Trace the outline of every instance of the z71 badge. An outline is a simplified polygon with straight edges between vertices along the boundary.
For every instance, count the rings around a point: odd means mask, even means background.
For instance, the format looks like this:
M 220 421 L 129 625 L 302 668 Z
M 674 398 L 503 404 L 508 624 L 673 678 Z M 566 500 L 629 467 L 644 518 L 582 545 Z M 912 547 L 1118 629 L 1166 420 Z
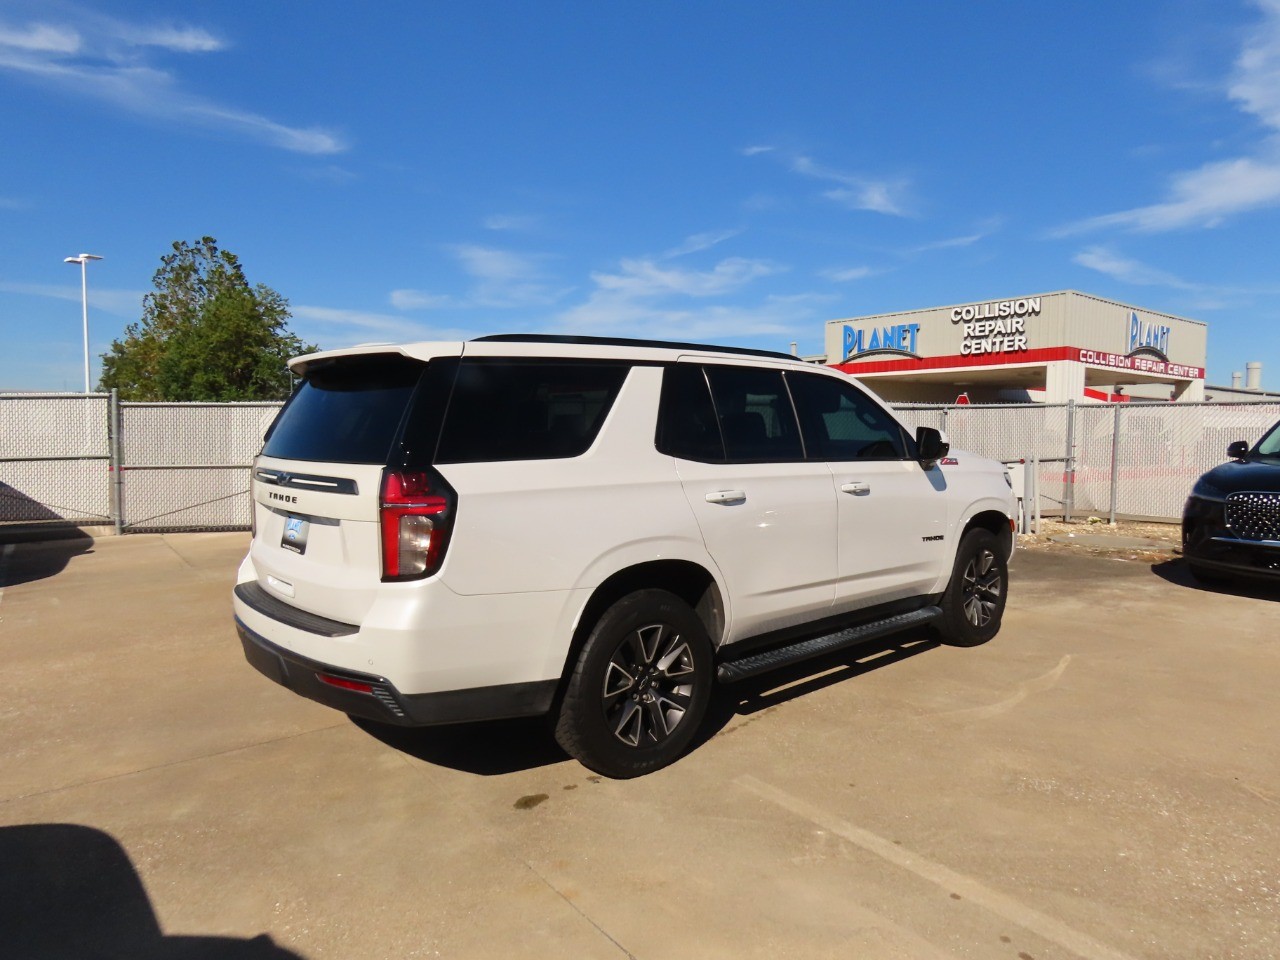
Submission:
M 940 460 L 941 465 L 946 466 L 951 466 L 958 465 L 958 459 L 951 457 L 945 457 Z

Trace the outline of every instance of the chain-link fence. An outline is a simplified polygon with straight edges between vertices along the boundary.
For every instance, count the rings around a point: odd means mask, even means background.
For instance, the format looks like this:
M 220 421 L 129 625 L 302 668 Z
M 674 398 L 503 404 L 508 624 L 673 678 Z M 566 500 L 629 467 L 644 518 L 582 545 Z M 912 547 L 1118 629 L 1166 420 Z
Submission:
M 235 529 L 250 525 L 249 466 L 280 404 L 163 404 L 117 403 L 108 395 L 27 394 L 0 396 L 0 523 L 114 523 L 118 530 Z M 1224 460 L 1228 443 L 1238 440 L 1256 441 L 1280 416 L 1280 403 L 1213 403 L 964 405 L 898 405 L 894 408 L 907 427 L 930 426 L 945 430 L 954 448 L 1016 465 L 1015 475 L 1028 476 L 1028 509 L 1052 516 L 1178 520 L 1187 493 L 1198 476 Z
M 249 465 L 261 446 L 263 435 L 279 408 L 279 403 L 202 404 L 117 403 L 111 395 L 26 394 L 0 396 L 0 523 L 38 523 L 113 524 L 118 531 L 218 529 L 241 529 L 250 526 Z
M 128 530 L 247 528 L 250 524 L 249 465 L 261 447 L 264 434 L 281 405 L 277 403 L 210 404 L 198 403 L 121 403 L 121 422 L 123 483 L 121 527 Z
M 21 395 L 0 395 L 0 521 L 19 522 L 69 521 L 83 524 L 112 522 L 109 395 L 25 394 Z
M 1188 492 L 1200 474 L 1225 461 L 1227 444 L 1237 440 L 1255 441 L 1280 418 L 1280 403 L 1239 402 L 1167 403 L 1091 403 L 948 406 L 905 404 L 894 409 L 908 427 L 931 426 L 946 431 L 953 448 L 1011 463 L 1032 464 L 1028 506 L 1051 516 L 1178 520 Z

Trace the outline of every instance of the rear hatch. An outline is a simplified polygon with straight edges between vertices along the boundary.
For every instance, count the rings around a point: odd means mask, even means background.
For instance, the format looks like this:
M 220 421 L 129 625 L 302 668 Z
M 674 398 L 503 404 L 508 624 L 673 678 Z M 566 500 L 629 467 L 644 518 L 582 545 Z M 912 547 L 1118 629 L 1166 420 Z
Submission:
M 382 549 L 380 535 L 380 489 L 386 465 L 422 455 L 418 448 L 430 446 L 444 398 L 431 395 L 445 377 L 428 375 L 429 370 L 443 374 L 461 351 L 461 344 L 424 344 L 411 347 L 321 355 L 295 362 L 295 371 L 304 373 L 304 381 L 268 431 L 264 447 L 251 472 L 255 530 L 250 553 L 262 587 L 272 595 L 300 609 L 345 623 L 360 624 L 371 606 L 382 579 Z

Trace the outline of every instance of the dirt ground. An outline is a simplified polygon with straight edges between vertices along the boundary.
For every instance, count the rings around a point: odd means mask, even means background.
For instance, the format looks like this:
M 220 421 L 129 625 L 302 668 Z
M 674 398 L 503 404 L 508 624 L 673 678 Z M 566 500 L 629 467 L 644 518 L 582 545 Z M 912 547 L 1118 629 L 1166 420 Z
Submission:
M 1181 553 L 1181 524 L 1120 520 L 1110 525 L 1105 518 L 1083 518 L 1067 523 L 1059 519 L 1041 518 L 1039 534 L 1020 534 L 1017 539 L 1018 548 L 1041 552 L 1080 553 L 1138 562 L 1156 562 Z M 1143 544 L 1132 543 L 1136 540 L 1147 541 Z

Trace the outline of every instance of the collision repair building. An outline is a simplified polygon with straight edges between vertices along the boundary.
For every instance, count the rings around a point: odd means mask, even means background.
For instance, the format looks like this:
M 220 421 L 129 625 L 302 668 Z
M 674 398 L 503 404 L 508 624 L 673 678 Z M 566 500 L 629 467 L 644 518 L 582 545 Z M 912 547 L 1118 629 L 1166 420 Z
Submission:
M 828 321 L 825 333 L 826 362 L 856 377 L 889 402 L 955 402 L 960 394 L 975 402 L 1098 400 L 1124 401 L 1133 396 L 1145 399 L 1203 400 L 1208 328 L 1203 322 L 1177 317 L 1075 291 L 1059 292 Z

